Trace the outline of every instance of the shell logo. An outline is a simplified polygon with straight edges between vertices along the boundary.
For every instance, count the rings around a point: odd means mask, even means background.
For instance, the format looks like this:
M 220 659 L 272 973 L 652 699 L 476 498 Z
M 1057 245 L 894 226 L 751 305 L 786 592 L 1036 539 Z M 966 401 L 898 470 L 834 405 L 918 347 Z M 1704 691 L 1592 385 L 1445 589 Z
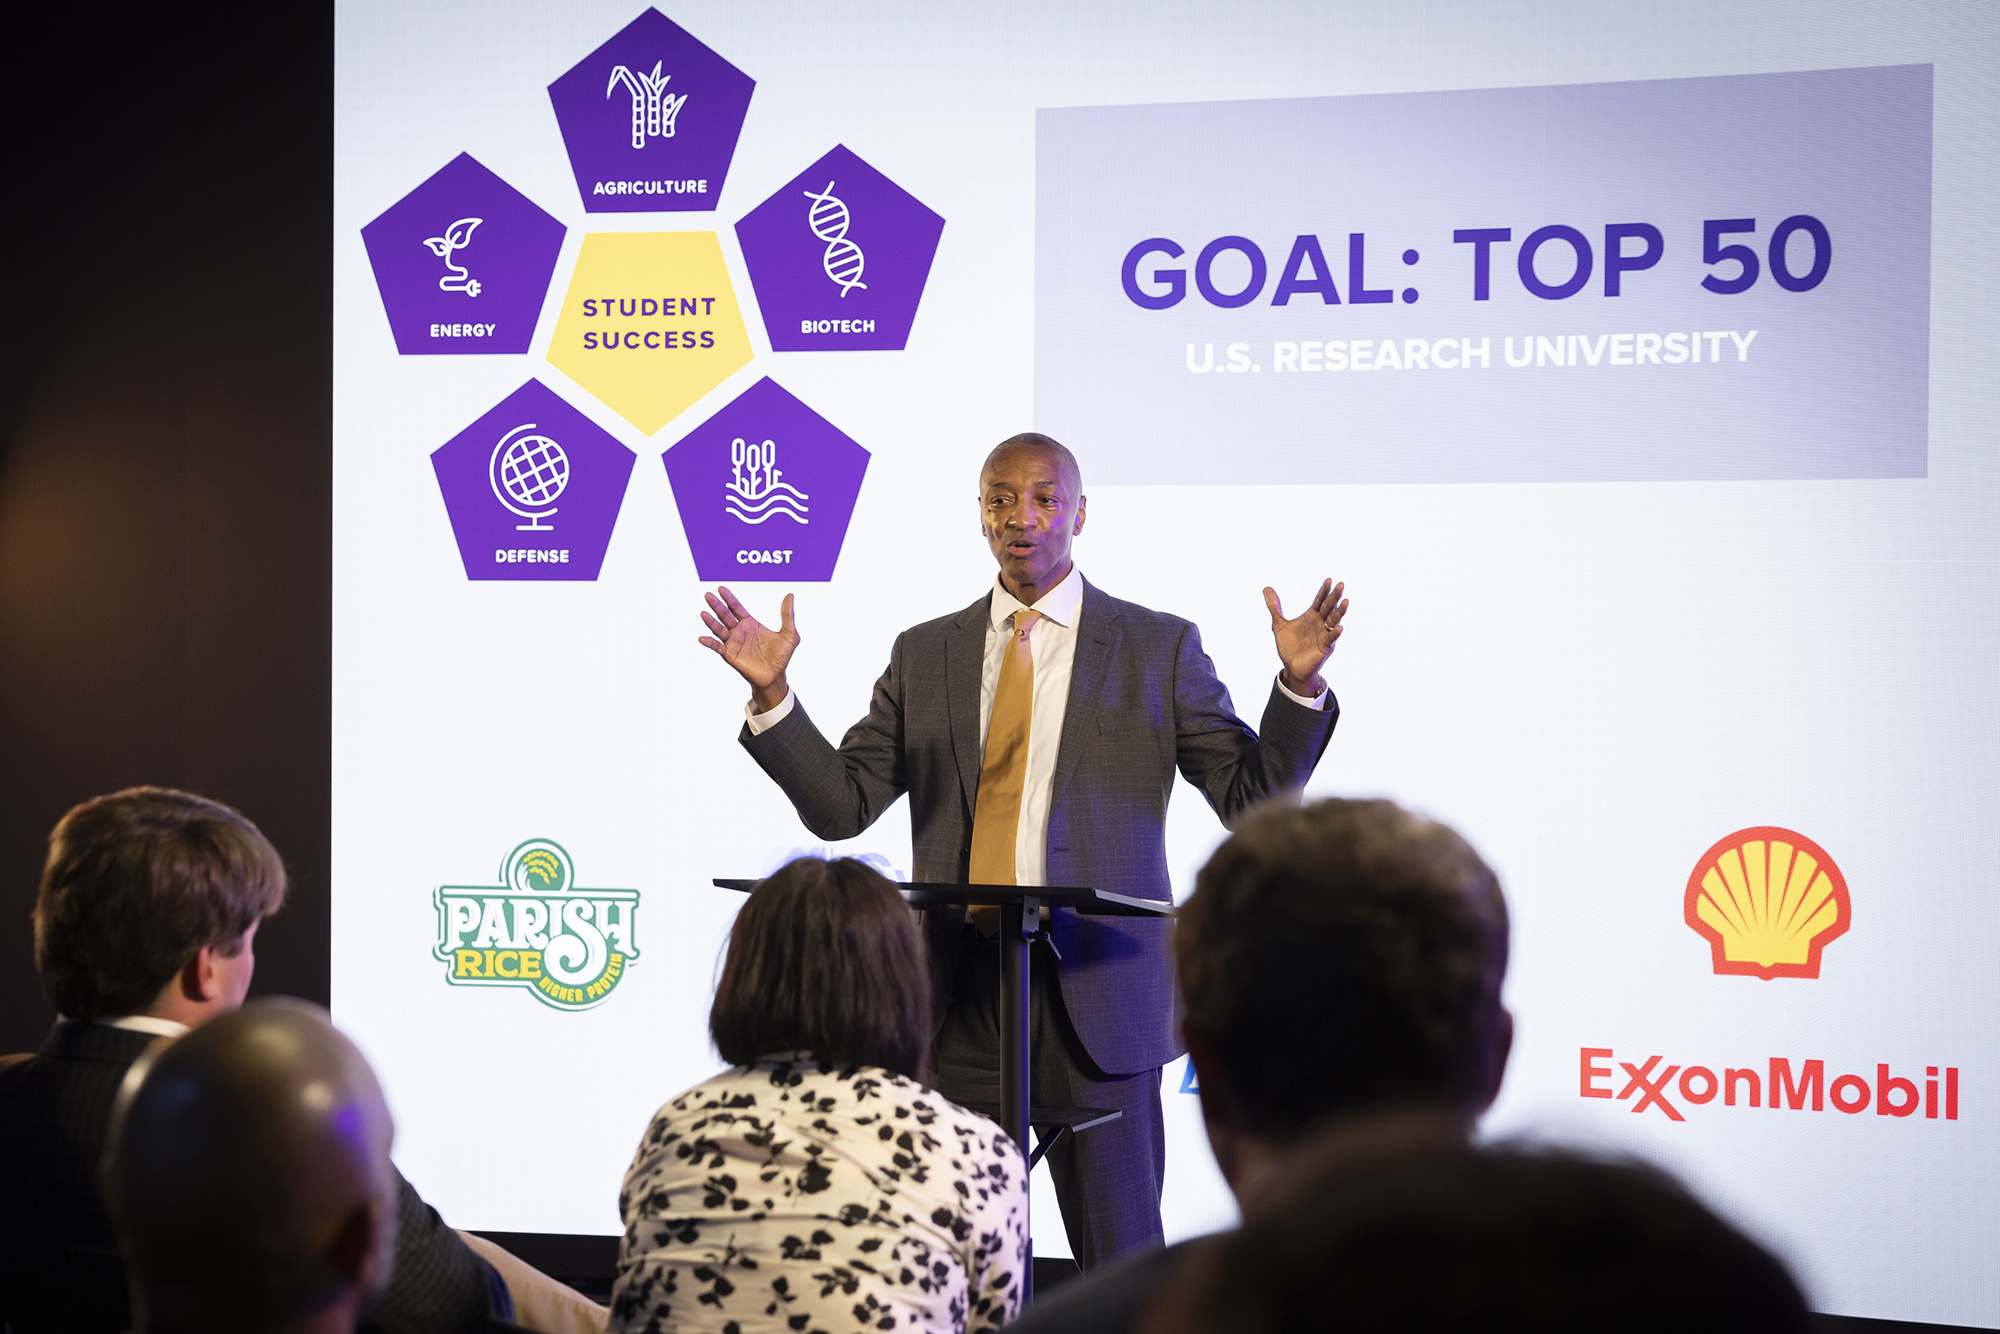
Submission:
M 1838 866 L 1817 843 L 1793 831 L 1776 827 L 1753 827 L 1734 832 L 1708 849 L 1690 874 L 1685 897 L 1685 921 L 1711 944 L 1715 974 L 1756 976 L 1767 980 L 1780 977 L 1818 978 L 1823 946 L 1849 930 L 1851 909 L 1848 887 Z

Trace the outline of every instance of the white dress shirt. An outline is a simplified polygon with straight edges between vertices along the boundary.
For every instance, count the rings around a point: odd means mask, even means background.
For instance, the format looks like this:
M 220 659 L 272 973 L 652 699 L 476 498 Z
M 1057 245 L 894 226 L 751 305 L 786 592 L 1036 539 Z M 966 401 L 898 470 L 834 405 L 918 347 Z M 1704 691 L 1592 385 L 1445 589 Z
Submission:
M 95 1021 L 110 1027 L 174 1038 L 186 1035 L 191 1030 L 188 1025 L 172 1020 L 145 1015 L 130 1015 L 112 1019 Z
M 1051 810 L 1053 780 L 1070 690 L 1085 583 L 1081 575 L 1075 568 L 1031 607 L 1042 615 L 1029 633 L 1034 669 L 1027 767 L 1017 830 L 1015 883 L 1025 886 L 1046 885 L 1047 833 Z M 1027 606 L 1014 597 L 996 577 L 985 638 L 980 701 L 980 730 L 982 751 L 1001 665 L 1012 631 L 1012 617 Z M 760 715 L 750 703 L 744 711 L 753 736 L 779 723 L 792 711 L 795 695 L 790 691 L 779 705 Z M 1327 691 L 1309 699 L 1289 691 L 1279 680 L 1279 689 L 1296 704 L 1317 710 L 1326 707 Z

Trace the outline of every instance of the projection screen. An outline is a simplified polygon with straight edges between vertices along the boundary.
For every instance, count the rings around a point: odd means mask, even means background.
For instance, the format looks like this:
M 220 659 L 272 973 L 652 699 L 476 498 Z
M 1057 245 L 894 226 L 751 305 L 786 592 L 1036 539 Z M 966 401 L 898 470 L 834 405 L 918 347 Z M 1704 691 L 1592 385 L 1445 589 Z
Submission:
M 994 577 L 974 516 L 978 461 L 1004 436 L 1041 429 L 1077 451 L 1091 508 L 1077 567 L 1105 591 L 1193 619 L 1239 710 L 1254 719 L 1276 668 L 1262 587 L 1297 605 L 1324 576 L 1346 580 L 1354 608 L 1329 673 L 1343 716 L 1307 795 L 1386 795 L 1458 827 L 1499 870 L 1513 910 L 1515 1053 L 1486 1133 L 1572 1140 L 1655 1159 L 1786 1255 L 1825 1312 L 2000 1327 L 2000 1133 L 1995 1121 L 2000 589 L 1992 257 L 2000 22 L 1989 5 L 756 4 L 341 2 L 336 18 L 333 1006 L 385 1078 L 404 1171 L 457 1227 L 615 1234 L 618 1182 L 653 1109 L 719 1068 L 704 1026 L 720 949 L 740 900 L 710 878 L 761 875 L 816 842 L 737 742 L 747 691 L 697 640 L 701 590 L 725 582 L 767 619 L 793 593 L 803 638 L 791 680 L 829 732 L 860 717 L 898 631 L 972 602 Z M 1164 1070 L 1170 1238 L 1231 1223 L 1183 1059 Z M 1178 896 L 1224 831 L 1183 784 L 1168 829 Z M 910 874 L 906 805 L 838 850 Z M 1051 1191 L 1036 1174 L 1037 1252 L 1067 1254 Z

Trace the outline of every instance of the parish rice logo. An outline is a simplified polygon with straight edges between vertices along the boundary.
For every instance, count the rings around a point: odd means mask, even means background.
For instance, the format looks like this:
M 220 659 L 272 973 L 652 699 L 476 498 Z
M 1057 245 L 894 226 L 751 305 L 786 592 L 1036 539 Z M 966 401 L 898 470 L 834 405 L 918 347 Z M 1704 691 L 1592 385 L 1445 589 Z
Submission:
M 1756 827 L 1737 831 L 1712 846 L 1697 863 L 1687 883 L 1684 912 L 1687 924 L 1711 943 L 1714 973 L 1753 976 L 1768 980 L 1780 977 L 1818 978 L 1823 947 L 1849 930 L 1851 915 L 1849 892 L 1842 872 L 1823 848 L 1801 834 L 1778 827 Z
M 502 865 L 500 886 L 439 886 L 434 895 L 440 930 L 433 956 L 447 964 L 446 981 L 455 986 L 521 987 L 558 1010 L 580 1010 L 596 1006 L 610 994 L 639 953 L 635 933 L 639 894 L 637 890 L 581 888 L 575 886 L 573 862 L 564 848 L 549 839 L 530 839 L 513 850 Z

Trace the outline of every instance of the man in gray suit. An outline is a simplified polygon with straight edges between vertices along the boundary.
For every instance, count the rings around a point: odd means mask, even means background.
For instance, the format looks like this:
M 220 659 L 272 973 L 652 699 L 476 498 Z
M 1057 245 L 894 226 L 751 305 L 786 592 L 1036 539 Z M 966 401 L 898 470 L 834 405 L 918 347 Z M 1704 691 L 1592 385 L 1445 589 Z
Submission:
M 1263 590 L 1282 667 L 1256 732 L 1237 717 L 1191 622 L 1106 595 L 1074 572 L 1070 546 L 1084 528 L 1087 506 L 1074 456 L 1047 436 L 1024 433 L 998 445 L 981 468 L 980 527 L 1000 568 L 996 586 L 967 608 L 900 634 L 866 716 L 833 748 L 791 692 L 785 670 L 800 641 L 788 594 L 776 630 L 760 624 L 726 587 L 709 596 L 702 640 L 752 687 L 741 743 L 790 798 L 807 828 L 828 841 L 855 838 L 901 795 L 909 794 L 917 880 L 1083 886 L 1164 901 L 1172 897 L 1163 826 L 1177 768 L 1228 824 L 1265 797 L 1302 788 L 1331 737 L 1339 710 L 1320 673 L 1341 631 L 1343 588 L 1326 579 L 1303 614 L 1287 619 L 1272 588 Z M 1048 1156 L 1074 1255 L 1086 1268 L 1160 1241 L 1164 1153 L 1159 1069 L 1178 1056 L 1169 924 L 1161 919 L 1084 917 L 1065 909 L 1053 914 L 1053 957 L 1034 970 L 1031 1086 L 1036 1104 L 1119 1109 L 1121 1119 L 1065 1139 Z M 932 909 L 926 923 L 940 1008 L 931 1069 L 935 1087 L 960 1103 L 998 1102 L 998 950 L 991 925 L 972 914 Z

